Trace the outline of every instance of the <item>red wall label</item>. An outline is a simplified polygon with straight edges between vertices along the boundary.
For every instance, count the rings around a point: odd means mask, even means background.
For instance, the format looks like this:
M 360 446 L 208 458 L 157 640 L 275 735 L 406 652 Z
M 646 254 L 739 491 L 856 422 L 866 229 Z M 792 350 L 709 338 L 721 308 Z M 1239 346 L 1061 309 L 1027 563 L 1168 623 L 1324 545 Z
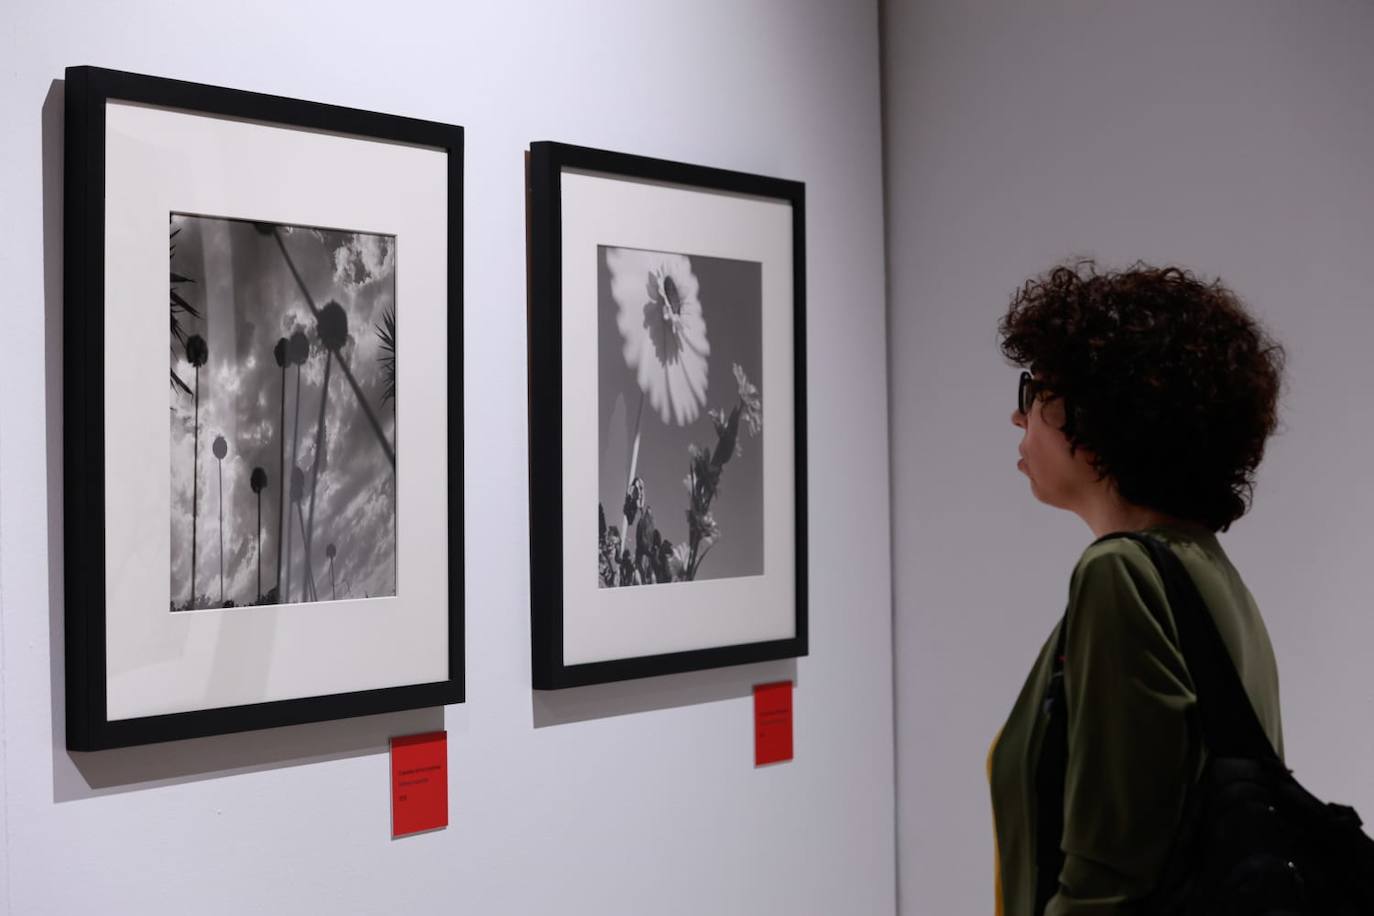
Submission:
M 759 766 L 793 759 L 793 719 L 792 710 L 793 684 L 789 681 L 754 686 L 755 738 L 755 765 Z
M 424 734 L 391 738 L 391 755 L 393 838 L 448 826 L 447 765 L 447 751 L 446 732 L 441 731 Z

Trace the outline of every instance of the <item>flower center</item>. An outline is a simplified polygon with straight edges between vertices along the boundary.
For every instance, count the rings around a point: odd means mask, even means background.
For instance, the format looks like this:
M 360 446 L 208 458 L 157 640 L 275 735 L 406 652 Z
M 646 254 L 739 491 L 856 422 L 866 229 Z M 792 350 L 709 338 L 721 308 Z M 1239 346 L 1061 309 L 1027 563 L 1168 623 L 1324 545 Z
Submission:
M 663 280 L 662 287 L 667 308 L 671 309 L 672 315 L 680 315 L 682 310 L 682 304 L 681 295 L 675 282 L 671 276 L 665 276 Z

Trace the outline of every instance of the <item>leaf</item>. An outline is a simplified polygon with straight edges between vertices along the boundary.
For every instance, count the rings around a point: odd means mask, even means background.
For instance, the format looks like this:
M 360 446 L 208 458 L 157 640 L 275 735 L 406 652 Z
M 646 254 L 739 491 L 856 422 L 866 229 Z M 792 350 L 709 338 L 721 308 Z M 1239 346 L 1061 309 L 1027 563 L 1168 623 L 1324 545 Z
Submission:
M 176 291 L 175 286 L 186 283 L 195 283 L 192 279 L 169 269 L 170 280 L 169 299 L 170 333 L 173 339 L 184 347 L 189 335 L 181 323 L 182 314 L 199 321 L 201 315 L 189 302 Z M 169 369 L 170 385 L 173 391 L 179 391 L 189 396 L 193 391 L 174 371 Z M 179 227 L 170 231 L 169 240 L 169 260 L 175 256 L 176 246 L 171 240 L 181 231 Z M 172 354 L 176 353 L 176 346 L 172 345 Z
M 621 508 L 627 523 L 633 524 L 647 504 L 645 483 L 642 478 L 636 477 L 627 489 L 625 498 Z
M 643 511 L 636 528 L 636 557 L 646 554 L 652 555 L 654 548 L 654 540 L 658 533 L 655 527 L 652 510 L 646 506 Z
M 721 434 L 716 448 L 711 460 L 713 465 L 719 467 L 724 465 L 736 454 L 738 435 L 738 428 L 741 408 L 738 404 L 731 412 L 724 430 Z
M 384 313 L 381 323 L 375 326 L 375 331 L 379 339 L 381 355 L 377 358 L 381 365 L 385 384 L 382 398 L 384 402 L 395 400 L 396 382 L 395 370 L 396 356 L 396 320 L 394 308 Z
M 733 372 L 737 382 L 739 398 L 744 410 L 743 418 L 745 425 L 752 437 L 758 435 L 762 427 L 762 408 L 760 394 L 757 387 L 748 378 L 739 364 L 733 364 Z

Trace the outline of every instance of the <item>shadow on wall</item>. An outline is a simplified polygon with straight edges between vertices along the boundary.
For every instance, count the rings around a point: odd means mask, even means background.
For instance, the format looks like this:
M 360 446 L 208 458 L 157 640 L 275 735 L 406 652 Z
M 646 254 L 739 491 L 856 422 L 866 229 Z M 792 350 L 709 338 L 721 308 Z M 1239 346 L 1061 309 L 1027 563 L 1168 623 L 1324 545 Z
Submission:
M 433 708 L 88 753 L 68 752 L 65 746 L 65 694 L 62 356 L 63 282 L 64 81 L 52 81 L 42 107 L 42 160 L 45 329 L 45 430 L 47 465 L 47 523 L 51 721 L 54 801 L 59 803 L 108 794 L 140 790 L 161 784 L 192 782 L 238 772 L 248 772 L 357 756 L 388 753 L 390 737 L 445 729 L 445 709 Z
M 797 682 L 797 659 L 782 660 L 550 691 L 534 691 L 532 700 L 533 724 L 538 728 L 588 720 L 696 705 L 751 696 L 754 685 L 786 680 Z M 752 732 L 752 718 L 745 725 Z

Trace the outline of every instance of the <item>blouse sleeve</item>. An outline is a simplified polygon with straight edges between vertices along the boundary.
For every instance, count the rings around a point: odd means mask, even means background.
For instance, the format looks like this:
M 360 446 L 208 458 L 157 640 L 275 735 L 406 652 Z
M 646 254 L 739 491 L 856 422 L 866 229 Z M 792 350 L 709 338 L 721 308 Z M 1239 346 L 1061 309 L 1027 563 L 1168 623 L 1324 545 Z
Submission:
M 1196 697 L 1177 644 L 1162 581 L 1142 548 L 1132 542 L 1118 540 L 1090 547 L 1075 570 L 1070 589 L 1064 669 L 1068 714 L 1068 749 L 1062 846 L 1065 856 L 1059 889 L 1046 908 L 1046 916 L 1136 913 L 1135 904 L 1152 890 L 1168 855 L 1196 763 L 1190 743 L 1188 713 Z

